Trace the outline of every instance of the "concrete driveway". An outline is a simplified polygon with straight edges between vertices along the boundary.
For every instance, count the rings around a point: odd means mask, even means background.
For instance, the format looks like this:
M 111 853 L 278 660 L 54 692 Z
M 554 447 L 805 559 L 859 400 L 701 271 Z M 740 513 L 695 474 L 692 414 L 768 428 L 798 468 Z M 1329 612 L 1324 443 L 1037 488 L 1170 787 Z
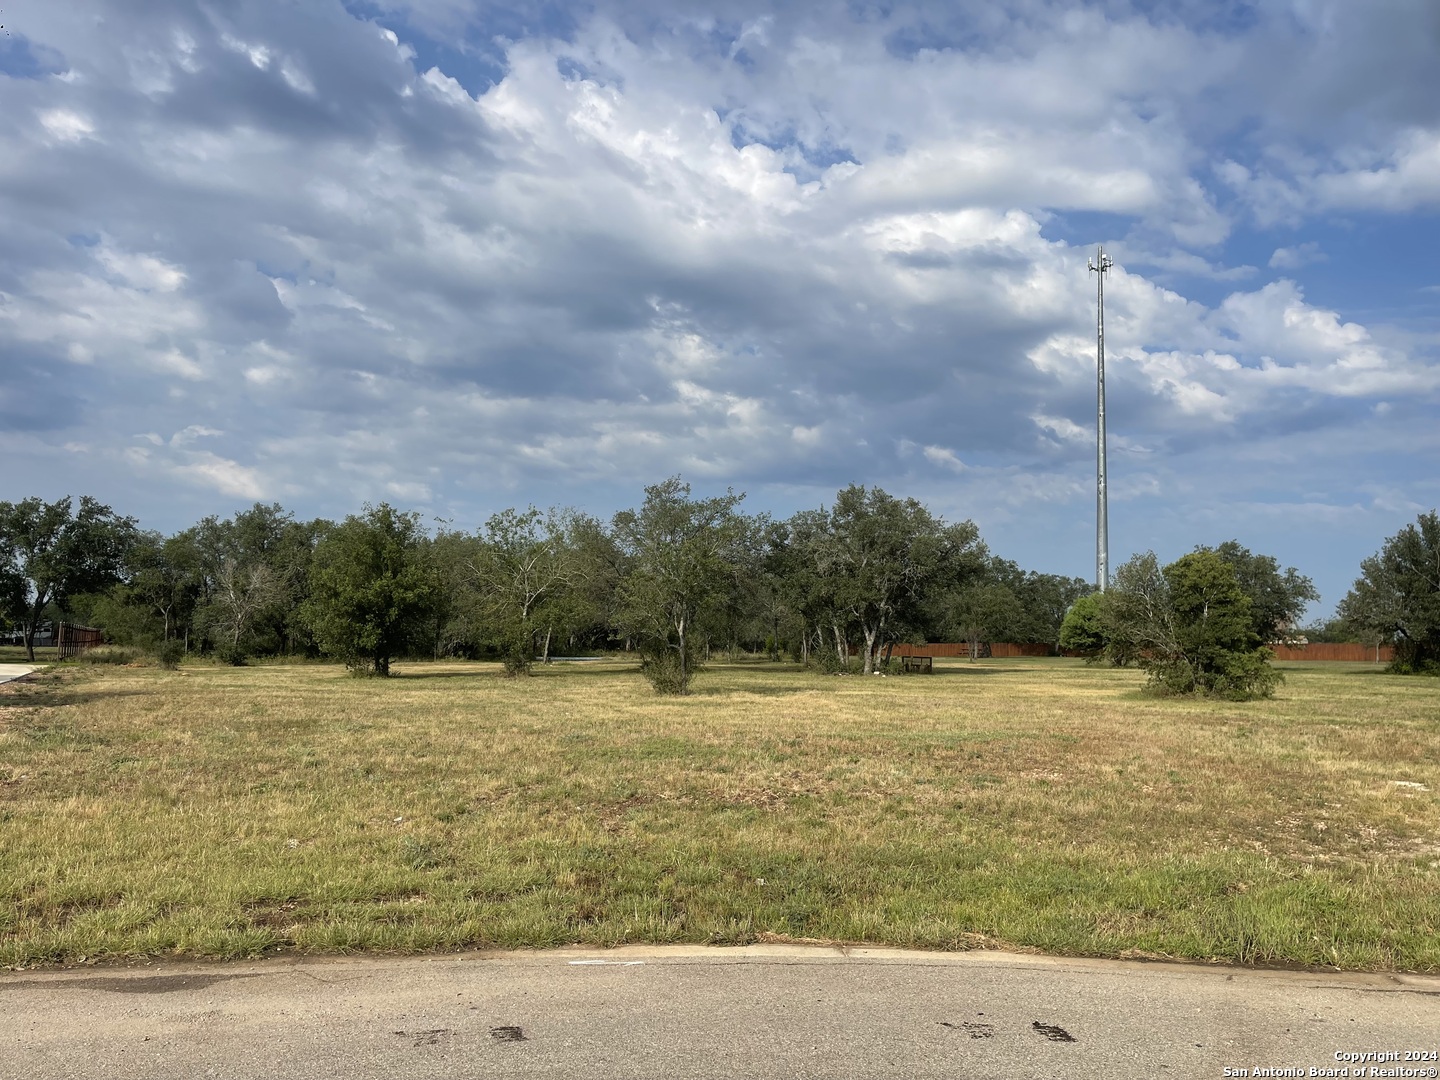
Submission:
M 293 960 L 0 974 L 0 1074 L 37 1080 L 68 1078 L 381 1078 L 561 1077 L 588 1080 L 620 1078 L 1003 1078 L 1007 1080 L 1114 1077 L 1218 1078 L 1227 1075 L 1362 1075 L 1344 1055 L 1440 1052 L 1440 978 L 1272 972 L 1193 966 L 1057 959 L 985 952 L 954 954 L 793 946 L 743 948 L 655 947 L 435 957 Z M 1434 1059 L 1385 1063 L 1422 1070 L 1398 1075 L 1436 1076 Z

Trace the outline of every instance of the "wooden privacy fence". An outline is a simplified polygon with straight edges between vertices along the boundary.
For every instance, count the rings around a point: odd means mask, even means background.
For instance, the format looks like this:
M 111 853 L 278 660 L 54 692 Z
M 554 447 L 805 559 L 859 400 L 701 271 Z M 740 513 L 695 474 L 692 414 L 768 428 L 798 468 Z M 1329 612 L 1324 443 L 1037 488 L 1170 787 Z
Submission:
M 1302 645 L 1290 645 L 1278 644 L 1270 646 L 1277 660 L 1357 661 L 1388 662 L 1394 660 L 1394 647 L 1387 645 L 1374 646 L 1357 643 L 1311 643 Z
M 1358 643 L 1312 643 L 1307 645 L 1271 645 L 1275 659 L 1285 661 L 1348 661 L 1389 662 L 1394 659 L 1394 647 L 1389 645 L 1371 646 Z M 996 642 L 980 644 L 980 656 L 993 658 L 1042 657 L 1056 655 L 1053 647 L 1045 643 L 1017 643 Z M 970 643 L 930 643 L 923 645 L 896 644 L 891 655 L 896 657 L 917 656 L 969 658 L 970 654 Z
M 103 636 L 102 631 L 96 628 L 64 623 L 58 625 L 56 637 L 59 658 L 63 659 L 75 656 L 86 649 L 102 644 Z

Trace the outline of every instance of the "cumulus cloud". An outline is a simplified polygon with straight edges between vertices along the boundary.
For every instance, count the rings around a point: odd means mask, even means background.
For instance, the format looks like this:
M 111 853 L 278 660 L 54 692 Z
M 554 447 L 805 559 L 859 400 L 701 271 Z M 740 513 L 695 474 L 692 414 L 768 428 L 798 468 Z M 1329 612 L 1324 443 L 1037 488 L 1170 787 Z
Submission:
M 1314 429 L 1350 430 L 1378 399 L 1434 400 L 1436 358 L 1419 339 L 1317 303 L 1288 279 L 1257 286 L 1254 267 L 1225 251 L 1240 229 L 1356 206 L 1396 213 L 1429 204 L 1434 140 L 1410 88 L 1368 92 L 1356 66 L 1404 36 L 1382 18 L 1358 27 L 1341 4 L 1286 38 L 1268 15 L 1249 26 L 1055 2 L 971 14 L 923 5 L 882 14 L 844 7 L 602 5 L 569 11 L 436 0 L 345 6 L 162 2 L 100 23 L 65 4 L 37 7 L 24 33 L 52 60 L 24 77 L 7 77 L 0 146 L 11 182 L 1 189 L 0 344 L 52 378 L 31 397 L 2 399 L 16 430 L 48 431 L 54 445 L 111 446 L 109 481 L 163 504 L 167 483 L 228 498 L 277 498 L 335 513 L 381 497 L 463 515 L 508 499 L 629 491 L 666 473 L 805 496 L 864 478 L 969 499 L 998 523 L 1086 502 L 1093 450 L 1094 292 L 1084 264 L 1090 243 L 1104 238 L 1121 259 L 1108 284 L 1115 448 L 1166 461 Z M 1338 74 L 1353 91 L 1327 143 L 1313 105 L 1256 56 L 1330 56 L 1335 19 L 1354 39 Z M 1171 464 L 1117 478 L 1117 497 L 1164 500 L 1184 486 Z M 1272 242 L 1270 268 L 1290 272 L 1323 258 L 1318 242 Z M 1399 43 L 1396 64 L 1433 82 Z M 172 433 L 141 444 L 135 430 Z

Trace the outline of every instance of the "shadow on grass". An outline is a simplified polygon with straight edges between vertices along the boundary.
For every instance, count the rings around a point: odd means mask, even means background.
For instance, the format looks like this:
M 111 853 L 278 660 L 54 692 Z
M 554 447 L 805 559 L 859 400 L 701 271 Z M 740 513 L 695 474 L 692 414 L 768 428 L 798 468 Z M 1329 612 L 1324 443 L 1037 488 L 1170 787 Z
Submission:
M 565 663 L 548 665 L 537 663 L 532 669 L 532 675 L 539 677 L 582 678 L 631 677 L 640 674 L 639 661 L 626 662 L 623 666 L 611 665 Z
M 630 677 L 639 673 L 639 663 L 633 663 L 623 666 L 562 663 L 549 665 L 537 662 L 533 666 L 528 676 L 518 676 L 514 678 L 575 678 Z M 451 671 L 427 671 L 423 669 L 393 670 L 390 676 L 390 680 L 422 680 L 460 678 L 485 680 L 510 678 L 497 663 L 494 667 L 481 670 Z
M 714 686 L 698 685 L 692 687 L 686 697 L 727 697 L 740 695 L 776 698 L 808 693 L 816 689 L 814 686 L 790 687 L 756 686 L 752 687 L 738 686 Z
M 82 705 L 104 700 L 124 697 L 145 696 L 150 692 L 142 690 L 96 689 L 79 690 L 29 683 L 19 679 L 0 686 L 0 710 L 11 709 L 41 709 Z
M 1018 675 L 1027 673 L 1027 669 L 1012 667 L 998 667 L 977 663 L 962 662 L 956 665 L 936 666 L 932 674 L 942 676 L 965 675 Z M 911 675 L 906 677 L 924 678 L 924 675 Z

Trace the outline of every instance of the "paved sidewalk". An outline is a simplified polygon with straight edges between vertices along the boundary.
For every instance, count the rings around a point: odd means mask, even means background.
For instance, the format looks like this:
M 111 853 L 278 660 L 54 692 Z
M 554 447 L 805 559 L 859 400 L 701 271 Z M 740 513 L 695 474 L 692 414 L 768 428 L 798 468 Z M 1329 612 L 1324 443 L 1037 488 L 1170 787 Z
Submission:
M 955 954 L 791 946 L 741 948 L 655 947 L 412 958 L 358 958 L 0 973 L 0 1074 L 36 1080 L 67 1078 L 386 1078 L 561 1077 L 579 1080 L 722 1078 L 979 1078 L 1047 1080 L 1111 1077 L 1219 1078 L 1225 1075 L 1372 1075 L 1336 1055 L 1440 1051 L 1440 978 L 1276 972 L 1194 966 L 1058 959 L 986 952 Z M 1434 1060 L 1391 1063 L 1421 1071 L 1374 1074 L 1433 1076 Z
M 11 681 L 31 673 L 38 669 L 34 666 L 20 664 L 0 663 L 0 683 Z

